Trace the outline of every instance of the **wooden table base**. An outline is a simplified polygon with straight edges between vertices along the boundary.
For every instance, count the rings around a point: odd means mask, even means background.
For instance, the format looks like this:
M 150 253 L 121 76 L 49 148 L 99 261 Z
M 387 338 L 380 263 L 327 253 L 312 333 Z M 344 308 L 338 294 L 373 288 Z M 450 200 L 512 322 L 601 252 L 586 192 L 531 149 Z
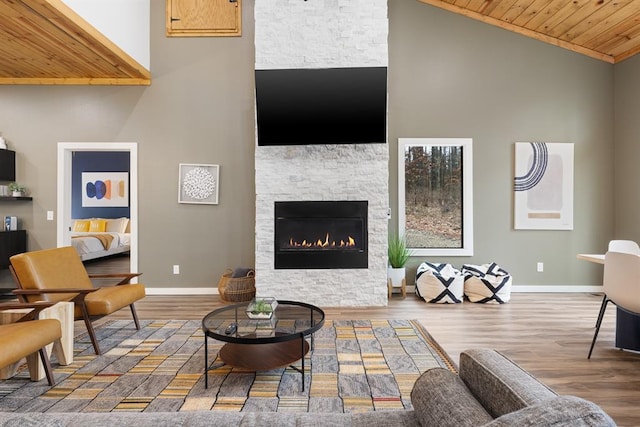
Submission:
M 288 366 L 292 363 L 303 358 L 309 352 L 309 343 L 300 337 L 299 339 L 276 343 L 264 344 L 243 344 L 227 343 L 221 349 L 219 355 L 225 364 L 233 367 L 256 371 L 265 371 Z

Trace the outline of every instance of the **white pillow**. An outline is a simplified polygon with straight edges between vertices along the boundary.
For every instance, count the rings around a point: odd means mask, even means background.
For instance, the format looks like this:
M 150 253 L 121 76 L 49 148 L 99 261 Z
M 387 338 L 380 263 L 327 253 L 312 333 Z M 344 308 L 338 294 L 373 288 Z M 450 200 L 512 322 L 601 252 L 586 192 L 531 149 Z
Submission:
M 129 222 L 129 218 L 123 217 L 122 218 L 112 219 L 106 219 L 106 232 L 125 233 Z

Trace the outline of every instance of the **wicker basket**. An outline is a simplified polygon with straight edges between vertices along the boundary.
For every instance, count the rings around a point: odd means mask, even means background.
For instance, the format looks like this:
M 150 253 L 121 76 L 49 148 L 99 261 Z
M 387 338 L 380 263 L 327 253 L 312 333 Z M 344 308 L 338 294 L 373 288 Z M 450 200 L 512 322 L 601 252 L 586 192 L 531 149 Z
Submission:
M 250 270 L 245 277 L 232 278 L 233 271 L 230 269 L 226 269 L 218 283 L 218 289 L 220 297 L 223 302 L 241 302 L 250 301 L 254 298 L 256 293 L 255 282 L 255 270 Z

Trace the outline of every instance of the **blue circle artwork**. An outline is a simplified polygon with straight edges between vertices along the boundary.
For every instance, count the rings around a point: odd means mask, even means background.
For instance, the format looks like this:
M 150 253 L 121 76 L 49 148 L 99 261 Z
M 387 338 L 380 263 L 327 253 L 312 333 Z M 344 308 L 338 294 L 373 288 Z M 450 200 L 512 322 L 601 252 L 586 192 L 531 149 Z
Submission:
M 89 182 L 86 185 L 86 193 L 89 198 L 95 198 L 99 200 L 105 196 L 107 188 L 106 184 L 102 181 L 98 180 L 95 183 Z

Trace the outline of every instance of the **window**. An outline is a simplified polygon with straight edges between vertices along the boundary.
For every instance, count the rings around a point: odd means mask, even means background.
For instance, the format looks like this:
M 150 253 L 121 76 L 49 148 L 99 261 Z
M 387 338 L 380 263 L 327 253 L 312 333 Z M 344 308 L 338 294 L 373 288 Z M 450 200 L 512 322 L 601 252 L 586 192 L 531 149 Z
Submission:
M 398 186 L 399 234 L 405 236 L 408 245 L 414 255 L 447 256 L 473 256 L 473 207 L 472 184 L 472 140 L 468 138 L 400 138 L 398 145 Z

